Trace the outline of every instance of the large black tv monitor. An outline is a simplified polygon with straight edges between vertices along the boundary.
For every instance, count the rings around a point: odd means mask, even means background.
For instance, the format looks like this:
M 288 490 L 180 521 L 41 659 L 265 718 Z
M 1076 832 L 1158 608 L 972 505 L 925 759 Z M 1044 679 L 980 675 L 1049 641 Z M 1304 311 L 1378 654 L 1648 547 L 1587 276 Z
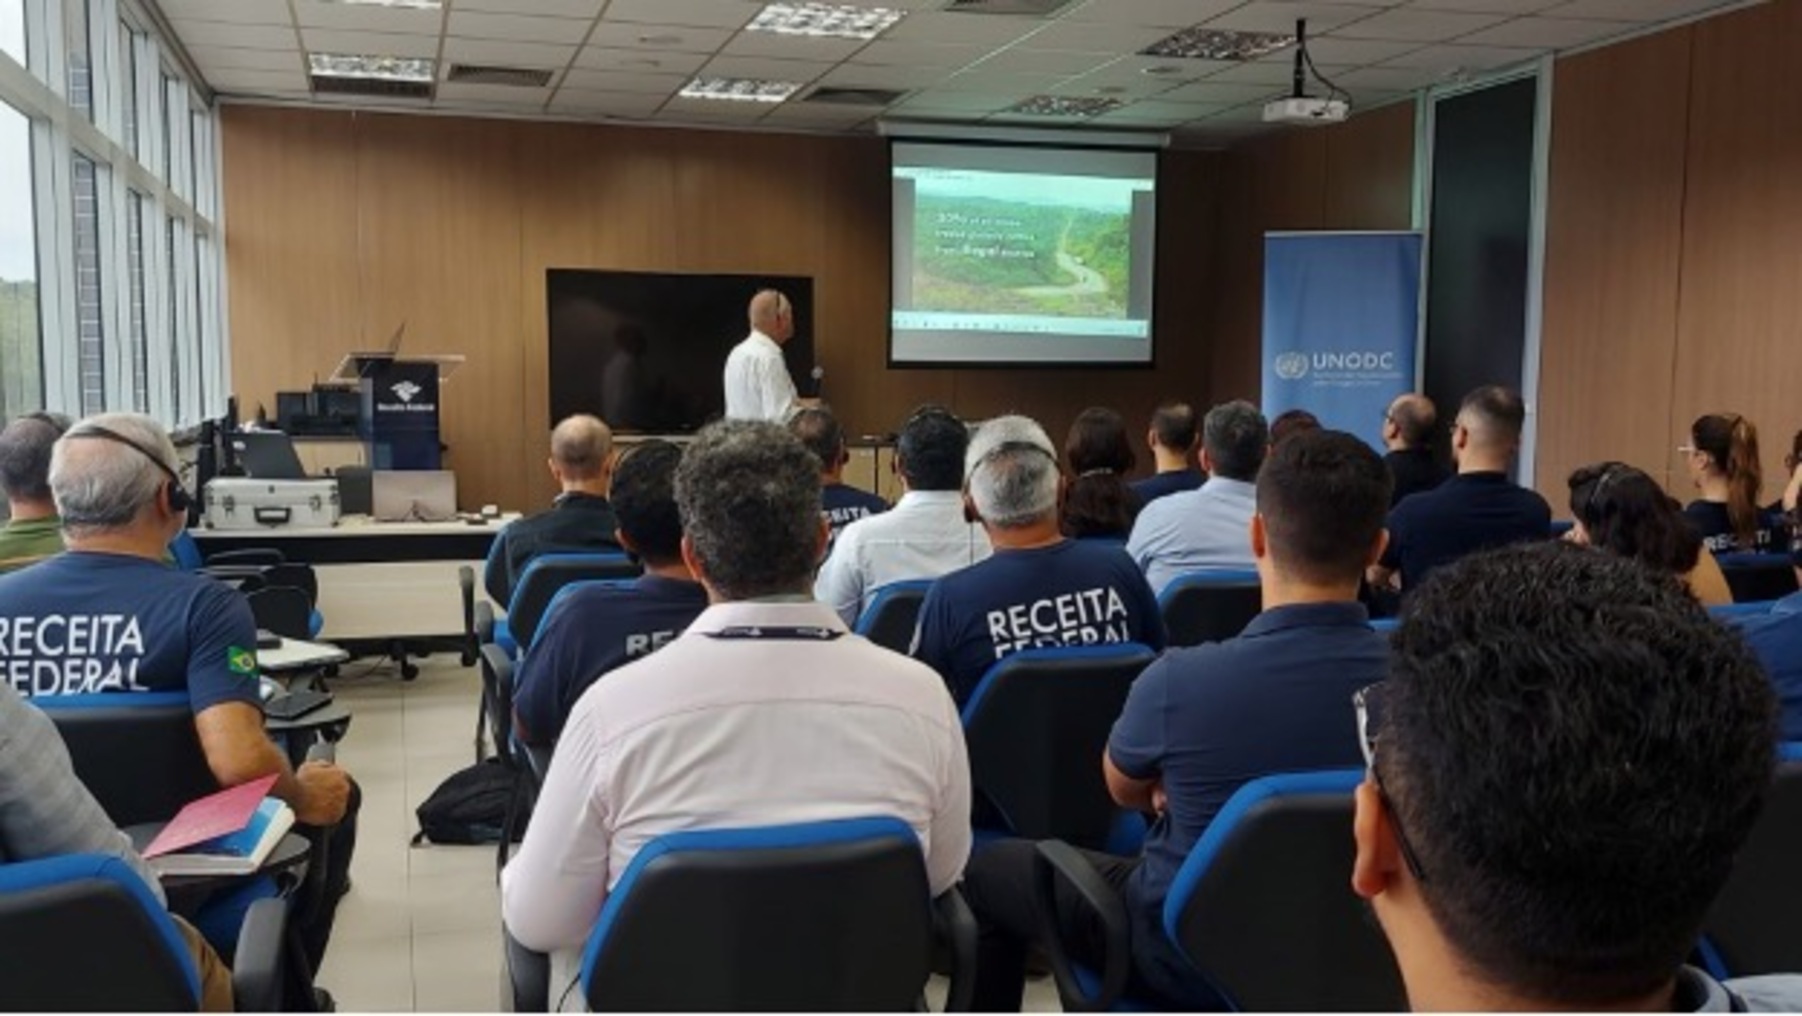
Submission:
M 728 353 L 748 335 L 747 308 L 753 296 L 762 289 L 780 289 L 794 306 L 795 335 L 783 348 L 791 375 L 805 396 L 814 364 L 812 278 L 794 276 L 681 274 L 571 269 L 547 270 L 551 424 L 575 412 L 596 414 L 617 431 L 632 433 L 688 433 L 724 414 L 723 369 Z

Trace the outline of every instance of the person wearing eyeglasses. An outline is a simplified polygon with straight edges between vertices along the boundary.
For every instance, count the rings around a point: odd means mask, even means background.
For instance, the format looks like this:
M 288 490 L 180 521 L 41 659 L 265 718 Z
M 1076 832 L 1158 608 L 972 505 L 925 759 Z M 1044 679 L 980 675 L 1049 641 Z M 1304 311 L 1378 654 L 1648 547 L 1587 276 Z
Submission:
M 8 501 L 8 520 L 0 530 L 0 574 L 22 568 L 62 552 L 61 522 L 48 483 L 52 447 L 69 426 L 68 418 L 44 413 L 29 413 L 16 418 L 0 432 L 0 491 Z
M 1779 512 L 1759 506 L 1763 480 L 1757 430 L 1750 420 L 1737 414 L 1711 414 L 1700 417 L 1692 424 L 1689 443 L 1678 447 L 1700 497 L 1686 505 L 1685 512 L 1702 536 L 1707 548 L 1716 553 L 1782 551 L 1785 531 Z
M 1383 441 L 1388 450 L 1385 459 L 1394 480 L 1391 508 L 1412 494 L 1435 489 L 1448 478 L 1449 473 L 1431 449 L 1431 440 L 1437 424 L 1437 410 L 1431 399 L 1420 393 L 1408 393 L 1397 397 L 1386 409 L 1383 422 Z
M 1685 963 L 1763 805 L 1774 772 L 1774 703 L 1759 664 L 1736 635 L 1714 621 L 1680 585 L 1627 558 L 1544 542 L 1477 555 L 1436 572 L 1409 603 L 1395 632 L 1388 679 L 1357 696 L 1344 721 L 1363 733 L 1369 775 L 1356 792 L 1352 888 L 1368 901 L 1390 944 L 1415 1011 L 1795 1011 L 1802 1008 L 1802 978 L 1787 975 L 1721 983 Z
M 1248 526 L 1248 541 L 1256 556 L 1266 609 L 1233 640 L 1169 651 L 1137 677 L 1112 732 L 1101 764 L 1111 795 L 1123 807 L 1158 814 L 1138 858 L 1091 852 L 1085 855 L 1101 877 L 1121 893 L 1129 916 L 1133 970 L 1126 994 L 1177 1009 L 1218 1009 L 1221 1001 L 1200 984 L 1161 930 L 1163 905 L 1179 867 L 1228 799 L 1248 781 L 1281 772 L 1356 766 L 1361 754 L 1344 706 L 1355 690 L 1383 677 L 1388 647 L 1357 598 L 1363 570 L 1381 554 L 1391 481 L 1386 466 L 1366 442 L 1343 432 L 1313 431 L 1277 443 L 1257 480 L 1257 511 Z M 1075 958 L 1094 962 L 1100 949 L 1076 895 L 1059 896 L 1053 915 L 1040 915 L 1034 888 L 1034 843 L 1015 839 L 988 844 L 974 854 L 966 870 L 966 895 L 981 924 L 975 1007 L 980 1011 L 1018 1011 L 1026 947 L 1050 916 Z
M 1132 561 L 1114 544 L 1069 539 L 1061 533 L 1059 502 L 1064 485 L 1055 447 L 1039 423 L 1022 416 L 1003 416 L 982 424 L 971 438 L 965 458 L 965 512 L 984 527 L 995 553 L 987 559 L 937 579 L 923 600 L 911 654 L 941 674 L 959 706 L 964 705 L 990 666 L 1023 649 L 1136 642 L 1161 650 L 1165 637 L 1156 598 Z
M 1635 559 L 1656 570 L 1679 577 L 1704 606 L 1717 606 L 1734 602 L 1723 572 L 1711 553 L 1704 553 L 1703 542 L 1677 503 L 1648 474 L 1624 463 L 1612 461 L 1579 468 L 1568 479 L 1573 526 L 1565 540 Z

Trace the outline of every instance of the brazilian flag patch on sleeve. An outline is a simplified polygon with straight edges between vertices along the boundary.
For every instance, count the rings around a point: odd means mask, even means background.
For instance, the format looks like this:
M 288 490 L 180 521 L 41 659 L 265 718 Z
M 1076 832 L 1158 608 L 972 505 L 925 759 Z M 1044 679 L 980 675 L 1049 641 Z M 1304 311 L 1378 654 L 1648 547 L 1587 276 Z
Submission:
M 227 661 L 228 669 L 233 673 L 244 676 L 255 676 L 257 672 L 256 658 L 253 651 L 234 646 L 229 648 L 227 652 Z

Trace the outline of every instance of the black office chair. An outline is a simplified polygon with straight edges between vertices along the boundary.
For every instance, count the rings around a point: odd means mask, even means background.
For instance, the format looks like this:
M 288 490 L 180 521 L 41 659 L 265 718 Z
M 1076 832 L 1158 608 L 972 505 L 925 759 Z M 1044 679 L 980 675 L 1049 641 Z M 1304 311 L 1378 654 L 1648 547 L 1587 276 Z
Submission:
M 116 693 L 38 697 L 30 700 L 53 720 L 72 757 L 74 770 L 117 826 L 169 820 L 189 803 L 220 788 L 206 761 L 196 733 L 189 699 L 185 692 Z
M 304 591 L 295 587 L 271 585 L 257 588 L 246 595 L 258 628 L 288 639 L 306 640 L 312 637 L 312 609 Z
M 202 986 L 193 959 L 169 915 L 136 874 L 120 859 L 104 855 L 70 855 L 0 865 L 0 980 L 6 1009 L 16 1011 L 197 1011 Z M 289 971 L 285 961 L 286 900 L 264 899 L 251 904 L 237 939 L 231 974 L 237 1012 L 281 1012 Z
M 1798 581 L 1792 557 L 1787 554 L 1743 553 L 1718 554 L 1716 560 L 1721 567 L 1736 604 L 1781 599 L 1798 591 Z
M 1171 581 L 1158 597 L 1168 645 L 1176 648 L 1235 638 L 1262 610 L 1261 580 L 1255 571 L 1207 570 L 1184 574 Z
M 610 892 L 584 951 L 580 984 L 593 1011 L 917 1011 L 930 973 L 935 916 L 948 927 L 954 954 L 950 1009 L 967 1008 L 975 940 L 973 920 L 954 889 L 936 902 L 931 898 L 919 838 L 907 824 L 889 816 L 750 829 L 682 832 L 655 838 L 642 848 Z
M 1105 787 L 1100 762 L 1113 723 L 1119 715 L 1132 682 L 1157 654 L 1137 642 L 1112 645 L 1024 650 L 996 663 L 983 677 L 962 711 L 978 819 L 999 822 L 1001 827 L 982 830 L 984 835 L 1006 834 L 1031 839 L 1059 839 L 1092 849 L 1105 849 L 1121 813 Z
M 1704 926 L 1703 956 L 1717 977 L 1738 977 L 1802 971 L 1802 936 L 1796 932 L 1795 905 L 1802 897 L 1802 742 L 1781 745 L 1778 771 L 1763 813 L 1737 858 L 1727 885 L 1715 900 Z
M 854 632 L 885 648 L 904 654 L 911 650 L 921 606 L 933 580 L 907 580 L 888 584 L 877 590 L 869 605 L 858 618 Z
M 1173 881 L 1163 912 L 1163 931 L 1195 968 L 1197 994 L 1218 996 L 1230 1011 L 1406 1011 L 1407 996 L 1386 939 L 1348 883 L 1356 849 L 1352 838 L 1353 791 L 1364 776 L 1362 769 L 1274 775 L 1247 783 L 1225 805 L 1189 854 Z M 1125 905 L 1077 852 L 1062 842 L 1040 844 L 1034 882 L 1044 910 L 1059 880 L 1067 881 L 1097 913 L 1107 941 L 1102 969 L 1086 971 L 1072 962 L 1055 935 L 1055 922 L 1046 924 L 1051 964 L 1066 1011 L 1093 1011 L 1132 1006 L 1136 1000 L 1121 998 L 1131 965 Z

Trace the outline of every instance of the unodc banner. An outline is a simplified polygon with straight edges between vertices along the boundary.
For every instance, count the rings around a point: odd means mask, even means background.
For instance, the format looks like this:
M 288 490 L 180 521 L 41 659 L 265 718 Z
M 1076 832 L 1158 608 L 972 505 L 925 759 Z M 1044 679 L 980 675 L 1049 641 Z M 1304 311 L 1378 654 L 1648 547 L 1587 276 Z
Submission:
M 1379 446 L 1383 415 L 1393 398 L 1414 388 L 1421 262 L 1421 235 L 1413 232 L 1399 233 L 1271 233 L 1266 235 L 1263 331 L 1263 407 L 1269 417 L 1294 408 L 1310 411 L 1327 427 L 1353 433 Z

